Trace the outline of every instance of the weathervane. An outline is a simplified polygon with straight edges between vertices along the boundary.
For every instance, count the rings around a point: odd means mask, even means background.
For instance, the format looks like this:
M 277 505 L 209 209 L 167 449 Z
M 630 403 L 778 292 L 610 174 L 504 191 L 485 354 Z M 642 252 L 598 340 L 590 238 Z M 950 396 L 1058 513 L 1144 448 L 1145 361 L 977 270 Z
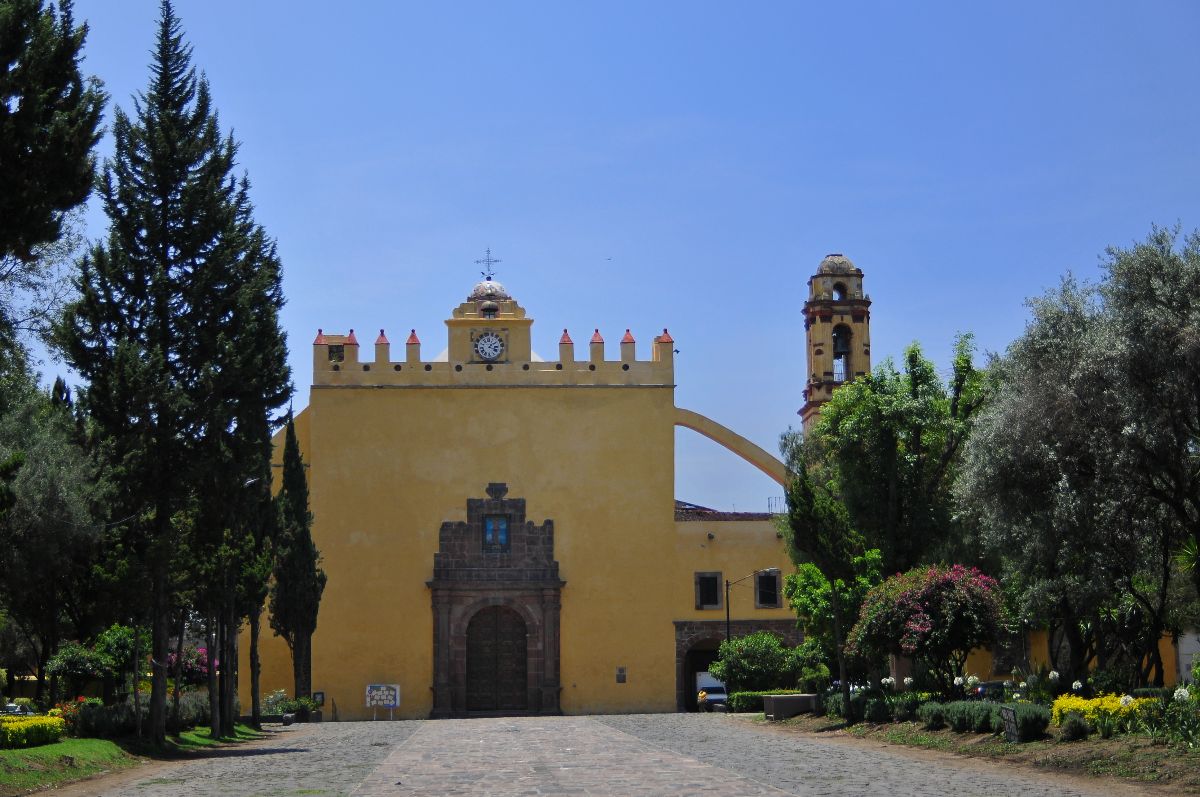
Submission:
M 487 281 L 491 281 L 494 275 L 493 265 L 502 262 L 502 259 L 492 258 L 489 246 L 486 250 L 485 258 L 475 260 L 475 263 L 484 265 L 486 270 L 481 273 Z

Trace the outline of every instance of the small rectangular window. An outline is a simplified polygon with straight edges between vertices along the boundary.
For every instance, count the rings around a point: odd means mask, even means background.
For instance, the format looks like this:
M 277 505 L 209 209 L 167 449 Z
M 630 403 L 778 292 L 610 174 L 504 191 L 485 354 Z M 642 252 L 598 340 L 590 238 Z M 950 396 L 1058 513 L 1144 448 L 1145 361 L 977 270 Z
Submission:
M 330 362 L 337 362 L 339 363 L 344 361 L 344 345 L 339 344 L 328 345 L 328 357 Z
M 508 516 L 486 516 L 484 520 L 484 549 L 491 551 L 509 551 Z
M 781 600 L 780 577 L 779 572 L 764 572 L 756 575 L 756 608 L 779 608 L 782 604 Z
M 721 572 L 697 572 L 695 576 L 696 609 L 722 609 L 721 594 Z

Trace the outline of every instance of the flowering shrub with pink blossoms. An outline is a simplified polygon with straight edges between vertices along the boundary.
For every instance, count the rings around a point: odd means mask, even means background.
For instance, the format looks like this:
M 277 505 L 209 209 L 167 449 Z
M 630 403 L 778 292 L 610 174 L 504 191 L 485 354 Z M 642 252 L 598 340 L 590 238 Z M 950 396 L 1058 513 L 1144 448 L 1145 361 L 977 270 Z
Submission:
M 890 577 L 869 591 L 863 603 L 858 621 L 848 635 L 848 652 L 870 661 L 879 661 L 890 654 L 910 656 L 948 696 L 954 692 L 954 678 L 962 674 L 968 654 L 972 649 L 989 645 L 994 641 L 1003 619 L 1002 599 L 997 581 L 974 568 L 956 564 L 921 567 Z

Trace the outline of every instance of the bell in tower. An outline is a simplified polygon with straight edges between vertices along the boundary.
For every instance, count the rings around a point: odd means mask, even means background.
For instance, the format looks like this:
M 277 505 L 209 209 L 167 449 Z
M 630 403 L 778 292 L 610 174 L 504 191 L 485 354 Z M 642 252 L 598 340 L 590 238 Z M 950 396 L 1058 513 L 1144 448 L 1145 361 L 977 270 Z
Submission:
M 806 339 L 807 378 L 804 393 L 805 404 L 800 411 L 804 432 L 808 432 L 819 415 L 820 406 L 827 401 L 838 386 L 870 371 L 869 298 L 863 291 L 863 272 L 841 253 L 834 253 L 822 260 L 815 275 L 808 280 L 809 294 L 804 306 Z

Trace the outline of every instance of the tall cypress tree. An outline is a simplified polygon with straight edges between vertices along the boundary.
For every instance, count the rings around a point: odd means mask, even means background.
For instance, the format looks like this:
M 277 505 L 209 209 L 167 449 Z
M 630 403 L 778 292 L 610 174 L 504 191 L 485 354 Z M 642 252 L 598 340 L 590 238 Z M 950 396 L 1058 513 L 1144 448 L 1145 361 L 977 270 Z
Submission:
M 312 516 L 309 510 L 307 479 L 290 412 L 287 419 L 283 464 L 282 488 L 278 497 L 281 517 L 281 528 L 276 548 L 276 556 L 270 598 L 271 625 L 276 634 L 283 637 L 291 649 L 296 698 L 311 696 L 311 638 L 316 629 L 320 602 L 327 576 L 319 566 L 320 555 L 311 537 Z
M 221 134 L 206 80 L 191 67 L 191 54 L 169 0 L 163 0 L 149 90 L 135 100 L 136 118 L 115 111 L 115 158 L 106 163 L 100 189 L 110 224 L 109 235 L 82 260 L 78 281 L 81 294 L 58 332 L 69 362 L 88 381 L 82 399 L 95 424 L 112 478 L 119 487 L 120 517 L 129 517 L 110 544 L 115 570 L 130 578 L 145 598 L 139 609 L 152 628 L 151 739 L 159 744 L 165 739 L 166 669 L 171 612 L 181 606 L 185 586 L 208 616 L 224 626 L 225 653 L 230 653 L 238 619 L 236 580 L 223 571 L 238 555 L 246 529 L 234 521 L 248 486 L 265 472 L 269 448 L 267 415 L 284 404 L 290 392 L 284 336 L 278 325 L 280 269 L 273 244 L 253 220 L 247 181 L 232 176 L 236 147 L 232 137 Z M 236 655 L 224 657 L 224 715 L 230 714 Z M 209 563 L 210 568 L 185 572 L 184 561 Z
M 33 259 L 36 247 L 59 239 L 63 213 L 86 200 L 95 178 L 93 149 L 99 138 L 99 123 L 106 96 L 95 78 L 85 82 L 78 69 L 87 25 L 74 26 L 71 1 L 61 1 L 59 14 L 41 0 L 3 0 L 0 4 L 0 258 Z

